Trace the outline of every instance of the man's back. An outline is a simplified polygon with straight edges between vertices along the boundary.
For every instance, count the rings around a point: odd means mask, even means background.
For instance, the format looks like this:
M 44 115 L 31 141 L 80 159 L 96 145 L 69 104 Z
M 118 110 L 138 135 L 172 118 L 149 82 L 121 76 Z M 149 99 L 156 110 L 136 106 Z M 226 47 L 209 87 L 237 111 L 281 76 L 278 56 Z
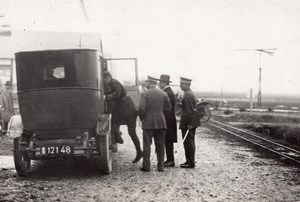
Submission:
M 110 100 L 111 99 L 115 101 L 118 101 L 124 97 L 125 97 L 127 93 L 125 88 L 124 87 L 119 81 L 115 79 L 111 79 L 111 80 L 108 85 L 108 86 L 105 87 L 107 88 L 106 91 L 107 91 L 106 94 L 111 94 Z
M 153 88 L 151 88 L 148 90 L 142 95 L 139 108 L 140 116 L 142 120 L 143 125 L 142 126 L 143 129 L 167 129 L 166 122 L 164 115 L 164 110 L 170 110 L 171 107 L 169 99 L 166 93 L 159 89 Z

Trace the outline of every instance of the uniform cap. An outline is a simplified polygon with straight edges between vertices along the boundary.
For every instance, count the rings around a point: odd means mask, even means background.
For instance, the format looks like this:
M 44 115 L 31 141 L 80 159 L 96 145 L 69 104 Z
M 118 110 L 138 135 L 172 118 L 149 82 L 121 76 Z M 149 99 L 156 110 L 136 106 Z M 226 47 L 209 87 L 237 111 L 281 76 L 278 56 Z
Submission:
M 159 81 L 162 82 L 171 83 L 170 78 L 170 76 L 166 74 L 162 74 L 160 77 Z
M 191 82 L 192 80 L 187 78 L 181 77 L 180 78 L 180 83 L 185 84 L 191 84 Z
M 147 81 L 154 84 L 157 84 L 157 82 L 159 79 L 149 76 L 148 77 Z

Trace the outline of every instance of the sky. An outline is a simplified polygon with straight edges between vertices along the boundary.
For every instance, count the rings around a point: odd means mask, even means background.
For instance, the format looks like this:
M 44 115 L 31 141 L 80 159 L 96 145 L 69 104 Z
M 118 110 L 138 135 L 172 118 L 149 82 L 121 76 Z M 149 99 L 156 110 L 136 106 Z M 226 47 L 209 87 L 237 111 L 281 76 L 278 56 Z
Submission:
M 21 1 L 11 0 L 0 0 L 0 25 L 9 24 L 12 31 L 12 37 L 0 37 L 0 57 L 22 50 L 78 47 L 80 37 L 82 48 L 98 48 L 101 37 L 104 51 L 109 57 L 133 57 L 138 58 L 139 72 L 139 78 L 144 79 L 147 75 L 158 77 L 162 74 L 169 74 L 174 85 L 178 84 L 180 76 L 192 79 L 192 90 L 201 91 L 246 92 L 252 87 L 257 93 L 260 61 L 260 52 L 251 49 L 275 49 L 273 55 L 262 53 L 261 57 L 262 77 L 262 93 L 299 94 L 300 58 L 300 2 L 296 0 L 197 0 L 117 0 L 92 0 L 88 1 L 72 0 L 25 0 Z

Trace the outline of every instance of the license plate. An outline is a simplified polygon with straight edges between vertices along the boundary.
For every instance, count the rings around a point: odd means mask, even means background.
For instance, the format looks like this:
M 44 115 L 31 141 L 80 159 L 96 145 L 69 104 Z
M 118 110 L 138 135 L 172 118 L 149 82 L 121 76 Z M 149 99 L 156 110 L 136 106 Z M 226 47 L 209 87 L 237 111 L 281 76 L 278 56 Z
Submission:
M 49 146 L 47 147 L 42 147 L 41 150 L 41 154 L 56 155 L 69 155 L 74 153 L 74 148 L 71 146 Z

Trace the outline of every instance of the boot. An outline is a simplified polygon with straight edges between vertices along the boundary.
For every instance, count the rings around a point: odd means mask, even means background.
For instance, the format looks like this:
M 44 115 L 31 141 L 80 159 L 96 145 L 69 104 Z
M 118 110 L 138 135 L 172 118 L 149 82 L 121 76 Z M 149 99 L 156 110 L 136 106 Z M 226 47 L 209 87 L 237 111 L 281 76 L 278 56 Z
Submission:
M 121 138 L 122 133 L 123 132 L 119 131 L 117 137 L 116 136 L 117 142 L 117 143 L 122 144 L 124 143 L 124 141 L 122 137 Z
M 122 132 L 120 130 L 119 125 L 115 124 L 113 124 L 112 129 L 112 133 L 113 133 L 112 135 L 114 136 L 114 140 L 116 140 L 112 143 L 116 143 L 123 144 L 124 142 L 121 136 L 122 134 Z
M 143 152 L 140 150 L 141 151 L 137 151 L 137 154 L 135 158 L 132 162 L 132 163 L 136 163 L 140 161 L 143 156 Z

